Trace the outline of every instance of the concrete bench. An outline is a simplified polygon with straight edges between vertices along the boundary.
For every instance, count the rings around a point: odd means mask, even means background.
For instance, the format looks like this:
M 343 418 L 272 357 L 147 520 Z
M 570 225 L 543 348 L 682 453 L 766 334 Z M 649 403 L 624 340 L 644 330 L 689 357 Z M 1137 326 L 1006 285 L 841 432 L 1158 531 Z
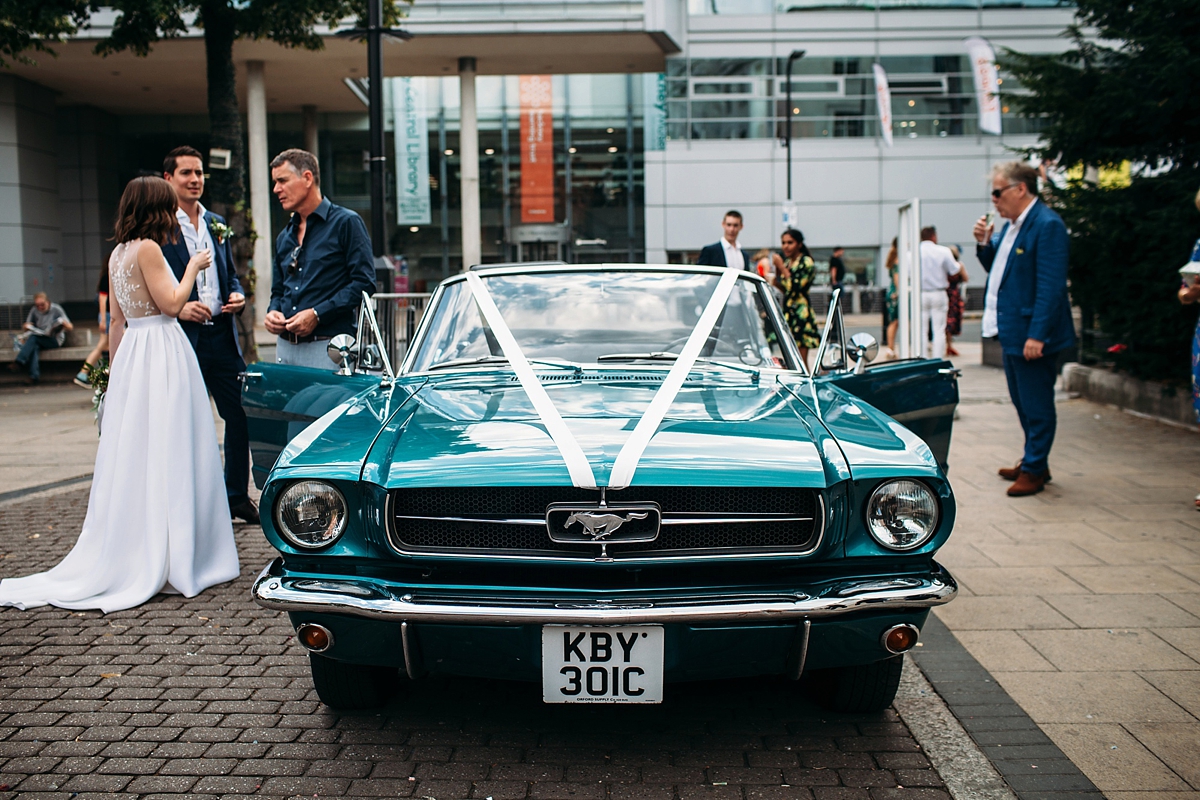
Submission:
M 75 329 L 68 333 L 63 346 L 59 348 L 41 351 L 39 358 L 43 362 L 83 362 L 98 340 L 98 329 L 76 325 Z M 17 351 L 14 347 L 15 338 L 20 334 L 20 330 L 0 331 L 0 363 L 12 362 L 16 359 Z

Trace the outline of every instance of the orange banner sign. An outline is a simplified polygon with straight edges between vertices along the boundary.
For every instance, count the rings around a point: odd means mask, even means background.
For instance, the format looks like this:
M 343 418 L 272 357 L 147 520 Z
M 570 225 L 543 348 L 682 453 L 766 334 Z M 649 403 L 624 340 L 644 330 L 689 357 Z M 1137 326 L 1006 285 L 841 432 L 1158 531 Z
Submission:
M 520 119 L 521 209 L 521 222 L 526 223 L 551 223 L 555 222 L 554 205 L 554 181 L 552 91 L 551 75 L 524 75 L 519 78 Z

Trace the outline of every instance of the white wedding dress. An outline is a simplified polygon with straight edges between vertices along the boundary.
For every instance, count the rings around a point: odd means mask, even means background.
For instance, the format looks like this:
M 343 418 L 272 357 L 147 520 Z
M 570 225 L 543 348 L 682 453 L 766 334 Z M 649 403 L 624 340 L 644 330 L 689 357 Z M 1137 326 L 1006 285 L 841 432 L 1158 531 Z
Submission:
M 0 581 L 0 604 L 24 609 L 48 604 L 69 609 L 99 609 L 106 612 L 138 606 L 160 592 L 179 593 L 191 598 L 210 586 L 237 578 L 239 567 L 213 418 L 205 386 L 193 348 L 175 318 L 161 313 L 146 289 L 138 259 L 141 239 L 118 245 L 109 261 L 111 292 L 128 322 L 111 367 L 100 438 L 86 516 L 77 544 L 61 562 L 47 572 Z

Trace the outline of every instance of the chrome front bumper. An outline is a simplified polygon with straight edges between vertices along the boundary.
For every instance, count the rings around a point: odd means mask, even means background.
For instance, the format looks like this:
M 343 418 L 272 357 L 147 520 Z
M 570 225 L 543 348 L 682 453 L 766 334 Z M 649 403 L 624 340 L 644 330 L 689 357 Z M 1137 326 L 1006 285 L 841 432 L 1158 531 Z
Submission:
M 641 597 L 592 601 L 568 599 L 528 600 L 503 597 L 479 597 L 407 593 L 398 595 L 383 581 L 359 577 L 315 578 L 283 575 L 282 558 L 277 558 L 265 567 L 251 588 L 254 601 L 264 608 L 289 612 L 334 613 L 387 621 L 474 625 L 711 623 L 764 622 L 827 618 L 853 612 L 927 608 L 949 602 L 959 591 L 953 577 L 937 563 L 929 576 L 882 579 L 848 579 L 832 584 L 824 594 L 813 597 L 802 592 L 646 599 Z

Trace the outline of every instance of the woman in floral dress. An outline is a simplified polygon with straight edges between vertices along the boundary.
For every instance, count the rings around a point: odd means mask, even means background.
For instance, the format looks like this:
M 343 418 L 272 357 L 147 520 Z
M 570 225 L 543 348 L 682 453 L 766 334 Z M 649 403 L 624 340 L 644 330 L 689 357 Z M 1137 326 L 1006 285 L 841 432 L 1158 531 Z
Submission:
M 808 293 L 815 276 L 815 264 L 804 242 L 803 234 L 795 229 L 788 229 L 782 234 L 781 245 L 783 260 L 777 276 L 778 286 L 783 293 L 785 318 L 806 365 L 808 350 L 819 345 L 820 339 L 815 318 L 811 306 Z
M 1192 381 L 1193 405 L 1197 415 L 1197 421 L 1200 422 L 1200 320 L 1198 320 L 1192 343 Z M 1178 298 L 1183 305 L 1190 305 L 1200 299 L 1200 276 L 1195 276 L 1184 280 L 1178 292 Z M 1200 262 L 1200 240 L 1196 241 L 1191 258 L 1191 262 Z M 1195 498 L 1195 507 L 1200 511 L 1200 493 Z M 1197 208 L 1200 208 L 1200 193 L 1196 199 Z

